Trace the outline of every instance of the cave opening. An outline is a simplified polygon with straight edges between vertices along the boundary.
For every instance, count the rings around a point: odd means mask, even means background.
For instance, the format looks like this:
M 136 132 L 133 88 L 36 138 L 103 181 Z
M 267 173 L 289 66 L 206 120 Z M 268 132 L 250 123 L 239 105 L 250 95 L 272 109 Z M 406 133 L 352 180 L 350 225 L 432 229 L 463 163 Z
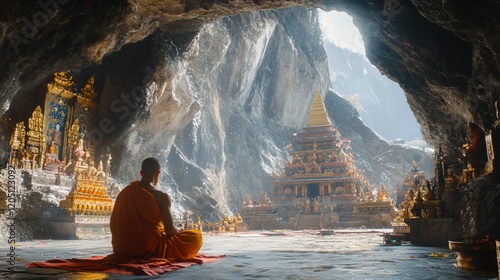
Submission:
M 383 120 L 401 121 L 407 118 L 389 106 L 400 106 L 382 98 L 390 95 L 390 84 L 377 91 L 368 86 L 369 68 L 363 64 L 363 53 L 337 51 L 344 60 L 344 68 L 329 71 L 332 77 L 321 77 L 321 49 L 308 39 L 317 35 L 303 26 L 310 18 L 307 12 L 280 11 L 254 6 L 240 10 L 264 10 L 256 13 L 242 14 L 231 7 L 225 10 L 230 19 L 224 17 L 214 7 L 227 1 L 217 1 L 217 5 L 188 5 L 174 18 L 157 5 L 170 5 L 158 1 L 151 7 L 138 3 L 139 9 L 129 9 L 125 0 L 118 5 L 89 2 L 75 4 L 69 2 L 34 31 L 31 37 L 12 48 L 12 35 L 21 36 L 25 23 L 42 10 L 37 5 L 24 10 L 25 4 L 4 8 L 7 15 L 0 24 L 0 52 L 4 63 L 0 65 L 3 113 L 11 106 L 12 111 L 2 114 L 2 148 L 7 148 L 14 123 L 26 119 L 41 98 L 36 92 L 45 87 L 54 72 L 75 69 L 99 68 L 102 75 L 96 74 L 96 91 L 100 91 L 99 83 L 105 93 L 99 96 L 103 106 L 98 117 L 115 128 L 105 136 L 113 150 L 115 174 L 120 174 L 125 182 L 135 177 L 138 169 L 135 161 L 146 153 L 160 157 L 165 164 L 175 167 L 175 163 L 166 161 L 171 145 L 180 152 L 176 160 L 192 162 L 202 184 L 185 186 L 165 171 L 163 187 L 176 193 L 179 204 L 204 198 L 206 210 L 199 207 L 200 212 L 224 214 L 236 209 L 240 198 L 249 188 L 268 181 L 273 168 L 286 161 L 280 152 L 286 148 L 286 139 L 305 114 L 302 104 L 318 85 L 325 90 L 324 81 L 333 79 L 336 92 L 344 95 L 361 113 L 363 121 L 388 140 L 411 140 L 420 129 L 409 130 L 412 125 L 388 122 Z M 382 15 L 391 28 L 383 38 L 368 26 L 358 25 L 373 42 L 366 50 L 373 64 L 404 86 L 407 100 L 422 127 L 427 140 L 435 147 L 442 142 L 449 159 L 455 159 L 456 150 L 463 142 L 463 125 L 472 119 L 488 129 L 494 121 L 493 108 L 498 89 L 498 43 L 496 14 L 480 5 L 499 5 L 472 2 L 464 9 L 449 1 L 441 5 L 425 6 L 423 1 L 403 2 L 408 13 L 398 17 Z M 363 144 L 376 142 L 378 138 L 356 131 L 352 134 L 360 141 L 358 154 L 373 160 L 386 155 L 396 169 L 410 162 L 378 143 L 367 149 Z M 338 8 L 352 12 L 359 24 L 364 15 L 380 10 L 380 4 L 399 1 L 356 1 L 334 1 Z M 467 209 L 476 209 L 469 220 L 482 221 L 469 231 L 480 230 L 495 213 L 484 215 L 481 208 L 473 206 Z M 141 89 L 141 103 L 126 103 L 137 87 Z M 475 188 L 488 190 L 465 201 L 470 205 L 489 195 L 489 188 Z M 234 161 L 241 172 L 228 173 L 224 164 Z M 84 11 L 95 11 L 97 6 L 103 10 L 92 22 Z M 353 111 L 345 110 L 339 114 L 352 117 L 345 122 L 354 123 L 358 119 Z M 357 71 L 360 78 L 356 81 L 349 80 L 348 71 Z M 349 82 L 364 87 L 351 90 L 345 88 Z M 280 54 L 278 47 L 288 47 L 287 55 Z M 336 99 L 328 104 L 343 104 L 344 100 Z M 366 171 L 375 174 L 384 174 L 381 169 Z M 497 183 L 495 178 L 486 184 L 491 188 Z M 361 92 L 369 92 L 368 99 L 362 99 Z M 488 205 L 488 210 L 497 211 L 495 205 Z M 375 110 L 376 105 L 382 105 L 383 112 Z M 249 137 L 237 134 L 243 129 Z M 288 75 L 277 75 L 283 68 Z M 454 204 L 450 209 L 461 211 Z M 260 51 L 259 47 L 267 48 L 268 52 Z M 283 24 L 293 20 L 293 26 Z M 178 213 L 185 209 L 178 205 Z M 307 77 L 307 82 L 297 77 Z M 379 90 L 384 96 L 375 95 Z
M 323 43 L 328 56 L 328 63 L 332 90 L 347 100 L 356 108 L 365 124 L 376 132 L 383 138 L 393 143 L 402 144 L 406 143 L 414 146 L 429 147 L 423 138 L 420 126 L 410 108 L 405 95 L 400 85 L 381 73 L 369 60 L 366 56 L 365 43 L 360 31 L 353 21 L 353 17 L 347 13 L 334 10 L 327 12 L 319 10 L 319 20 L 322 31 Z M 376 31 L 372 23 L 367 23 L 368 36 L 374 36 Z

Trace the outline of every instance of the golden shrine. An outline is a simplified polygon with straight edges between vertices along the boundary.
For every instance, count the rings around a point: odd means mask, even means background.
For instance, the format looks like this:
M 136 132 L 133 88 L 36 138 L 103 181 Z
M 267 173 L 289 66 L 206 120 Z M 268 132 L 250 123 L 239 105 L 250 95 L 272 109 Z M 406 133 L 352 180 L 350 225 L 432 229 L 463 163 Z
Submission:
M 59 217 L 57 223 L 66 222 L 72 223 L 77 236 L 81 237 L 77 231 L 88 232 L 109 233 L 109 217 L 114 203 L 107 193 L 106 185 L 110 170 L 111 156 L 110 152 L 97 158 L 94 152 L 94 146 L 89 136 L 95 126 L 97 109 L 96 94 L 94 88 L 94 76 L 90 77 L 83 88 L 78 93 L 73 90 L 74 82 L 68 71 L 54 73 L 53 81 L 47 84 L 47 91 L 45 97 L 44 104 L 36 107 L 28 121 L 17 123 L 12 134 L 10 144 L 11 148 L 9 162 L 12 167 L 26 171 L 33 183 L 57 186 L 63 181 L 72 185 L 69 194 L 61 201 L 59 206 L 67 211 L 68 217 L 63 218 Z M 99 159 L 97 166 L 94 159 Z M 77 224 L 86 224 L 83 227 Z
M 27 170 L 63 171 L 69 165 L 77 161 L 85 161 L 86 165 L 80 165 L 80 167 L 88 167 L 93 165 L 94 147 L 87 133 L 95 128 L 95 119 L 97 104 L 94 100 L 97 96 L 94 90 L 94 76 L 91 77 L 78 95 L 72 91 L 73 82 L 72 77 L 68 77 L 68 71 L 55 73 L 53 81 L 48 84 L 43 111 L 41 106 L 36 107 L 28 121 L 27 130 L 24 122 L 16 123 L 10 142 L 11 147 L 10 160 L 11 166 Z M 75 149 L 85 149 L 83 154 Z M 72 169 L 68 174 L 73 174 L 77 169 Z
M 393 233 L 398 238 L 409 240 L 416 244 L 425 240 L 425 242 L 440 242 L 440 239 L 446 238 L 440 230 L 440 226 L 449 222 L 450 220 L 442 217 L 442 202 L 441 198 L 444 192 L 452 186 L 453 180 L 446 175 L 444 163 L 445 156 L 440 144 L 438 149 L 434 154 L 434 178 L 430 180 L 426 179 L 424 172 L 420 171 L 415 161 L 413 161 L 411 170 L 407 173 L 402 185 L 398 189 L 398 213 L 392 223 L 393 229 Z M 400 242 L 395 245 L 400 245 Z
M 198 214 L 197 219 L 195 222 L 190 216 L 192 215 L 192 212 L 189 210 L 185 210 L 183 213 L 184 219 L 185 220 L 180 222 L 180 227 L 186 229 L 191 230 L 195 229 L 200 231 L 203 232 L 204 228 L 204 224 L 201 220 L 200 216 Z
M 247 226 L 243 222 L 243 220 L 239 213 L 236 217 L 231 217 L 227 215 L 223 218 L 215 222 L 202 222 L 199 215 L 196 220 L 191 219 L 191 215 L 194 214 L 189 210 L 184 210 L 183 214 L 181 219 L 176 221 L 176 225 L 178 224 L 181 228 L 190 230 L 195 229 L 203 232 L 220 233 L 233 233 L 237 232 L 248 231 Z
M 420 171 L 416 162 L 413 160 L 411 170 L 406 174 L 404 179 L 402 185 L 398 187 L 396 193 L 397 193 L 396 206 L 406 200 L 407 192 L 411 190 L 415 191 L 423 186 L 426 186 L 427 180 L 423 171 Z
M 432 184 L 426 179 L 424 173 L 418 170 L 418 167 L 414 160 L 411 171 L 406 174 L 402 187 L 398 189 L 398 195 L 399 209 L 398 214 L 395 219 L 393 225 L 399 227 L 395 232 L 408 234 L 410 232 L 404 223 L 405 219 L 422 218 L 441 218 L 441 201 L 438 197 L 438 188 L 435 179 Z M 400 194 L 404 191 L 404 197 L 400 200 Z M 438 172 L 437 167 L 435 172 Z
M 248 232 L 248 227 L 243 221 L 243 219 L 239 213 L 238 213 L 236 217 L 231 217 L 227 215 L 222 219 L 216 222 L 211 222 L 203 225 L 204 231 L 215 233 L 227 233 Z
M 107 188 L 104 180 L 95 180 L 92 178 L 87 178 L 85 179 L 79 176 L 76 180 L 75 189 L 70 192 L 66 197 L 66 199 L 60 202 L 60 207 L 65 209 L 72 215 L 111 215 L 113 204 L 112 199 L 106 194 Z
M 283 174 L 273 174 L 272 191 L 272 200 L 266 201 L 261 197 L 261 203 L 245 202 L 242 212 L 246 222 L 251 229 L 264 228 L 312 229 L 331 228 L 363 227 L 378 227 L 389 226 L 392 219 L 393 203 L 384 187 L 380 187 L 376 196 L 362 173 L 357 170 L 354 161 L 354 157 L 350 150 L 350 141 L 342 137 L 330 121 L 319 91 L 317 91 L 309 115 L 307 126 L 297 133 L 293 135 L 291 143 L 288 147 L 290 159 L 285 165 Z

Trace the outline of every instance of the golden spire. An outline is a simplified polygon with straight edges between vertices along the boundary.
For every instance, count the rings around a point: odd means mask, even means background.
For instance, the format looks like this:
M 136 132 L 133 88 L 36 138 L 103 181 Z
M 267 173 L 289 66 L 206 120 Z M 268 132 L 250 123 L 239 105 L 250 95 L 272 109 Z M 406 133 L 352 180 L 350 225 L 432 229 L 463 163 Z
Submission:
M 41 157 L 44 153 L 45 145 L 44 122 L 44 117 L 40 106 L 37 106 L 35 110 L 33 111 L 32 116 L 28 121 L 28 125 L 29 131 L 25 134 L 29 137 L 27 143 L 30 147 L 30 152 L 39 155 L 41 160 Z
M 68 70 L 66 71 L 56 72 L 54 75 L 54 79 L 52 83 L 47 84 L 47 90 L 48 90 L 47 94 L 59 95 L 66 99 L 70 99 L 74 97 L 75 94 L 72 91 L 72 87 L 74 83 L 71 76 L 68 76 L 68 75 L 70 71 Z
M 95 108 L 96 106 L 94 102 L 95 97 L 96 98 L 97 94 L 95 93 L 94 86 L 94 75 L 92 75 L 89 79 L 84 87 L 78 95 L 77 98 L 77 102 L 87 107 L 90 107 Z
M 310 110 L 309 117 L 307 125 L 307 127 L 320 126 L 327 125 L 331 125 L 331 123 L 328 116 L 323 102 L 320 93 L 319 89 L 318 89 L 313 103 Z
M 68 154 L 68 163 L 69 161 L 70 163 L 73 158 L 73 153 L 72 149 L 78 144 L 78 140 L 80 139 L 79 131 L 80 127 L 78 117 L 73 123 L 67 134 L 68 151 L 67 156 Z
M 54 75 L 54 83 L 63 88 L 69 90 L 71 90 L 71 88 L 74 84 L 72 77 L 67 75 L 70 71 L 68 70 L 66 71 L 56 72 Z
M 12 150 L 22 150 L 24 146 L 26 133 L 24 122 L 19 122 L 14 129 L 11 139 L 10 145 Z
M 87 83 L 82 90 L 81 95 L 91 100 L 93 100 L 97 95 L 94 90 L 94 75 L 92 75 L 87 82 Z

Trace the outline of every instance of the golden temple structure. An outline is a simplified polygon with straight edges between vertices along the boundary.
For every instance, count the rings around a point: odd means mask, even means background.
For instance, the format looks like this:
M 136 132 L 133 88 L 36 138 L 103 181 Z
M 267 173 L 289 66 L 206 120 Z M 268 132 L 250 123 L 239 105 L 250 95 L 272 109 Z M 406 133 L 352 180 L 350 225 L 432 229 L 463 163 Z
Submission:
M 313 198 L 333 195 L 356 200 L 356 191 L 361 189 L 362 185 L 366 183 L 360 174 L 356 173 L 353 156 L 349 151 L 349 141 L 341 138 L 339 133 L 332 125 L 326 113 L 322 99 L 318 91 L 312 106 L 307 127 L 293 136 L 289 154 L 293 158 L 285 166 L 285 172 L 280 176 L 274 176 L 273 193 L 275 201 L 289 197 L 302 198 Z
M 199 222 L 199 216 L 198 219 L 198 224 L 202 225 L 203 230 L 207 232 L 218 233 L 227 233 L 248 232 L 248 227 L 243 221 L 243 219 L 239 213 L 238 213 L 236 217 L 231 217 L 227 215 L 222 219 L 216 222 L 210 222 L 206 224 Z M 200 227 L 195 227 L 196 230 Z
M 261 202 L 256 204 L 246 201 L 242 211 L 245 221 L 251 229 L 260 228 L 275 228 L 308 229 L 389 226 L 392 219 L 393 203 L 383 185 L 375 196 L 372 188 L 362 174 L 355 168 L 354 157 L 350 151 L 350 141 L 343 138 L 330 121 L 319 91 L 317 91 L 309 115 L 307 126 L 297 133 L 293 135 L 291 143 L 288 147 L 290 159 L 285 165 L 283 174 L 273 174 L 272 191 L 272 200 L 264 201 L 261 194 Z
M 395 220 L 395 221 L 399 222 L 409 218 L 441 218 L 441 202 L 438 198 L 438 191 L 435 179 L 432 183 L 426 179 L 422 171 L 418 171 L 418 167 L 414 161 L 413 163 L 411 171 L 407 173 L 402 186 L 398 191 L 399 213 Z M 405 191 L 403 198 L 399 202 L 399 194 Z
M 85 232 L 109 233 L 109 218 L 113 205 L 113 201 L 107 194 L 106 184 L 109 177 L 111 154 L 99 155 L 94 155 L 94 145 L 90 138 L 90 134 L 96 127 L 97 95 L 94 89 L 94 76 L 90 77 L 82 89 L 78 92 L 73 90 L 74 82 L 68 71 L 54 73 L 54 78 L 47 86 L 44 103 L 36 107 L 27 123 L 21 121 L 15 125 L 10 142 L 10 153 L 9 162 L 11 166 L 26 173 L 31 183 L 38 184 L 60 186 L 62 181 L 67 185 L 71 185 L 70 193 L 61 201 L 59 206 L 66 210 L 68 217 L 59 217 L 57 222 L 60 228 L 63 222 L 71 222 L 73 230 Z
M 96 95 L 94 88 L 94 76 L 91 77 L 79 93 L 73 92 L 72 87 L 74 83 L 71 76 L 68 76 L 69 71 L 55 73 L 53 81 L 48 84 L 44 104 L 35 108 L 26 126 L 24 122 L 16 123 L 11 139 L 10 165 L 17 168 L 34 170 L 42 170 L 62 172 L 66 167 L 79 159 L 75 149 L 85 147 L 85 154 L 80 156 L 85 158 L 88 168 L 94 161 L 94 148 L 88 133 L 95 128 L 95 121 L 97 105 L 95 101 Z M 69 174 L 73 174 L 77 170 L 65 171 Z
M 407 199 L 406 198 L 408 191 L 413 190 L 415 193 L 417 189 L 421 189 L 422 186 L 426 186 L 427 180 L 423 171 L 420 171 L 415 161 L 413 161 L 411 170 L 406 174 L 401 186 L 397 188 L 397 194 L 396 205 L 398 205 Z
M 435 153 L 434 158 L 434 178 L 430 180 L 427 179 L 423 171 L 420 171 L 415 161 L 413 161 L 411 170 L 406 175 L 401 186 L 397 190 L 397 198 L 398 212 L 392 224 L 393 230 L 393 234 L 396 234 L 396 238 L 400 238 L 406 240 L 412 240 L 412 234 L 418 240 L 422 235 L 421 231 L 425 231 L 425 226 L 420 227 L 420 224 L 427 225 L 434 223 L 438 223 L 442 217 L 442 202 L 440 198 L 445 187 L 446 182 L 450 182 L 445 178 L 444 163 L 444 155 L 440 145 Z M 383 238 L 389 238 L 390 233 Z M 400 240 L 396 245 L 401 245 Z M 390 238 L 385 241 L 390 241 Z
M 105 184 L 105 180 L 96 177 L 97 175 L 90 177 L 85 177 L 82 173 L 77 176 L 74 189 L 67 195 L 65 200 L 60 201 L 60 207 L 67 210 L 70 215 L 104 215 L 102 216 L 110 215 L 113 207 L 112 199 L 107 194 L 107 188 Z

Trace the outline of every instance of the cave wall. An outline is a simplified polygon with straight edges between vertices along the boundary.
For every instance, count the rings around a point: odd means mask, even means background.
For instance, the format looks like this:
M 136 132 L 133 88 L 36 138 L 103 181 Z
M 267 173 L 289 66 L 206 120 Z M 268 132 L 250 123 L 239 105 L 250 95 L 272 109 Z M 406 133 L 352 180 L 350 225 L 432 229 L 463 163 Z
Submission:
M 466 133 L 466 122 L 474 121 L 487 130 L 495 119 L 494 101 L 499 87 L 498 55 L 499 41 L 497 13 L 500 9 L 499 1 L 449 1 L 437 3 L 427 0 L 400 1 L 396 0 L 343 1 L 339 0 L 307 1 L 257 1 L 251 2 L 229 1 L 193 1 L 185 2 L 155 1 L 133 1 L 117 0 L 104 2 L 96 1 L 43 0 L 0 4 L 0 54 L 3 63 L 0 67 L 0 94 L 3 105 L 0 110 L 4 113 L 17 93 L 60 70 L 83 68 L 102 63 L 110 54 L 121 51 L 124 46 L 144 40 L 159 28 L 170 35 L 179 37 L 178 44 L 181 48 L 187 47 L 194 36 L 189 36 L 197 31 L 206 23 L 212 23 L 225 16 L 263 9 L 276 9 L 299 5 L 346 11 L 352 15 L 365 41 L 368 59 L 385 74 L 399 83 L 405 91 L 410 106 L 422 127 L 425 138 L 433 147 L 442 143 L 451 160 L 457 156 L 456 147 L 460 146 Z
M 233 16 L 204 26 L 197 31 L 175 36 L 158 29 L 142 41 L 123 46 L 120 51 L 109 55 L 99 64 L 71 71 L 77 80 L 96 73 L 96 89 L 99 93 L 98 128 L 90 132 L 97 154 L 110 148 L 113 156 L 112 175 L 123 184 L 138 178 L 141 160 L 149 156 L 158 157 L 164 166 L 160 187 L 170 192 L 175 202 L 174 215 L 180 215 L 185 208 L 199 214 L 204 219 L 214 219 L 237 212 L 246 193 L 257 196 L 261 189 L 269 191 L 272 170 L 278 170 L 286 158 L 284 150 L 292 133 L 307 121 L 306 117 L 316 89 L 325 92 L 329 85 L 327 60 L 321 37 L 316 11 L 301 8 L 292 10 L 266 11 Z M 2 117 L 5 131 L 13 117 L 26 119 L 39 100 L 30 99 L 30 94 L 35 91 L 43 98 L 44 86 L 50 76 L 18 93 L 18 99 L 28 101 L 30 105 L 23 114 L 19 114 L 21 106 L 16 102 Z
M 326 54 L 322 45 L 316 12 L 302 8 L 290 10 L 260 12 L 234 16 L 203 27 L 182 56 L 173 59 L 177 65 L 170 78 L 173 93 L 176 97 L 183 92 L 195 99 L 200 106 L 194 115 L 184 118 L 190 121 L 181 131 L 177 132 L 166 162 L 168 186 L 188 195 L 179 198 L 183 206 L 210 218 L 217 215 L 235 213 L 240 209 L 245 193 L 257 197 L 261 189 L 269 192 L 272 171 L 281 168 L 286 156 L 284 150 L 293 131 L 304 124 L 316 89 L 324 92 L 329 85 Z M 148 125 L 156 119 L 163 119 L 164 109 L 163 105 L 158 111 L 151 110 Z M 151 128 L 160 140 L 174 133 L 167 131 L 163 137 L 158 128 Z M 146 142 L 141 148 L 150 147 Z
M 498 174 L 489 174 L 485 176 L 478 177 L 468 183 L 466 187 L 460 190 L 460 205 L 462 206 L 460 210 L 460 221 L 463 226 L 463 237 L 473 240 L 479 240 L 484 239 L 487 235 L 497 239 L 500 234 L 500 187 Z
M 185 207 L 205 218 L 216 218 L 222 214 L 229 214 L 237 211 L 245 194 L 249 192 L 255 195 L 262 189 L 269 187 L 270 174 L 284 159 L 283 148 L 292 128 L 303 124 L 316 87 L 325 90 L 329 85 L 326 57 L 320 38 L 320 32 L 315 11 L 299 9 L 277 12 L 271 11 L 234 16 L 202 27 L 198 32 L 182 36 L 173 36 L 158 30 L 145 40 L 125 47 L 119 52 L 110 56 L 103 61 L 106 77 L 101 102 L 100 119 L 109 119 L 117 129 L 104 135 L 101 147 L 111 146 L 114 151 L 113 171 L 124 182 L 137 178 L 140 160 L 149 155 L 158 157 L 165 167 L 162 177 L 162 187 L 169 191 L 179 203 L 175 212 L 180 214 Z M 287 26 L 293 20 L 293 30 Z

